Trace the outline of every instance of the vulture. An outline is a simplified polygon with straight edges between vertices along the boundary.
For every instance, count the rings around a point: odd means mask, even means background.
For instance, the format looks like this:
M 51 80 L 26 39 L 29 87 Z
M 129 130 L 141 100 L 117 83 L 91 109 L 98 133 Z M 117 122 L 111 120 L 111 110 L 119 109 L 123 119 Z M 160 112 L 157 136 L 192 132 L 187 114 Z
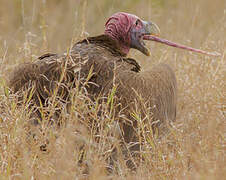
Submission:
M 115 104 L 118 104 L 115 111 L 125 114 L 119 118 L 120 129 L 125 142 L 130 143 L 136 139 L 136 129 L 138 122 L 135 111 L 139 110 L 141 118 L 145 118 L 148 113 L 150 118 L 145 121 L 150 121 L 153 129 L 166 125 L 175 120 L 176 116 L 177 88 L 176 78 L 174 73 L 170 66 L 166 64 L 160 64 L 143 71 L 137 60 L 126 57 L 132 47 L 147 56 L 151 55 L 144 42 L 144 37 L 149 35 L 156 36 L 160 33 L 157 25 L 152 22 L 145 21 L 132 14 L 120 12 L 114 14 L 107 20 L 103 34 L 93 37 L 88 37 L 74 44 L 71 48 L 69 52 L 62 54 L 55 54 L 49 53 L 41 56 L 32 62 L 20 64 L 12 73 L 10 77 L 9 84 L 10 89 L 16 93 L 26 90 L 32 91 L 32 95 L 31 99 L 36 107 L 44 107 L 48 105 L 48 100 L 53 96 L 59 97 L 56 100 L 66 104 L 70 104 L 70 90 L 74 88 L 78 79 L 84 86 L 89 97 L 94 101 L 99 97 L 108 96 L 114 87 Z M 41 119 L 41 114 L 38 108 L 33 108 L 38 118 Z

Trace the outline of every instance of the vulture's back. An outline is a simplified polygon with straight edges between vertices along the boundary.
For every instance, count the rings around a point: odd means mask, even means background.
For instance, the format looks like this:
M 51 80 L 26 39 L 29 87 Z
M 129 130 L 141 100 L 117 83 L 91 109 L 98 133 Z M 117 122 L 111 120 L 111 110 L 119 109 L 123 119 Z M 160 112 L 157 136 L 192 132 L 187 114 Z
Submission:
M 40 102 L 45 103 L 47 98 L 51 97 L 57 87 L 57 95 L 61 97 L 64 101 L 68 100 L 70 89 L 74 87 L 77 80 L 78 80 L 82 83 L 88 81 L 86 88 L 90 96 L 94 97 L 95 96 L 102 92 L 104 86 L 112 82 L 115 66 L 120 64 L 120 65 L 127 69 L 133 69 L 138 71 L 140 67 L 134 60 L 126 59 L 122 53 L 118 49 L 117 44 L 108 37 L 104 35 L 95 37 L 91 37 L 75 44 L 72 48 L 69 54 L 65 54 L 61 55 L 48 53 L 41 56 L 33 62 L 25 63 L 18 66 L 13 72 L 10 77 L 9 86 L 14 92 L 21 91 L 34 87 L 33 98 L 38 106 Z

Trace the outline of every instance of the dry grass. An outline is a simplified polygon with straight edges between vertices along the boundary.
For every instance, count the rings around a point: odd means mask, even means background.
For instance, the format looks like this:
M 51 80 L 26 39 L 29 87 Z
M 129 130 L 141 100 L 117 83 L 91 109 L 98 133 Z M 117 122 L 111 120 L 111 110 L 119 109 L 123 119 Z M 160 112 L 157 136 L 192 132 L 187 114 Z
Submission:
M 226 4 L 224 0 L 213 1 L 209 0 L 192 0 L 188 1 L 176 0 L 169 1 L 165 0 L 157 1 L 140 0 L 128 1 L 115 0 L 110 2 L 102 0 L 85 1 L 63 0 L 48 1 L 22 0 L 0 0 L 0 117 L 0 179 L 77 179 L 84 178 L 83 173 L 88 167 L 90 174 L 85 178 L 94 179 L 120 178 L 137 179 L 222 179 L 226 176 L 225 159 L 225 113 L 226 100 L 225 95 L 226 65 L 225 61 L 226 37 Z M 49 128 L 46 124 L 42 123 L 42 132 L 37 133 L 36 139 L 30 138 L 28 128 L 29 114 L 27 97 L 21 107 L 16 104 L 16 95 L 9 95 L 6 85 L 6 80 L 9 73 L 17 64 L 26 61 L 31 61 L 46 52 L 65 52 L 75 40 L 80 39 L 88 34 L 93 35 L 100 34 L 103 30 L 104 23 L 111 14 L 118 11 L 125 11 L 133 13 L 145 19 L 151 19 L 160 26 L 163 37 L 206 50 L 216 50 L 222 54 L 220 58 L 215 58 L 198 55 L 153 43 L 148 43 L 152 50 L 151 59 L 135 51 L 131 51 L 130 56 L 135 57 L 145 68 L 150 68 L 155 64 L 162 62 L 168 63 L 174 68 L 177 77 L 179 90 L 177 119 L 168 135 L 160 141 L 149 138 L 143 148 L 149 149 L 143 155 L 145 160 L 135 173 L 129 172 L 122 158 L 117 165 L 117 173 L 106 177 L 105 162 L 111 148 L 118 145 L 117 139 L 113 138 L 115 124 L 112 114 L 108 110 L 111 103 L 105 104 L 106 109 L 101 116 L 97 115 L 98 104 L 95 108 L 88 108 L 86 104 L 91 103 L 82 90 L 72 93 L 74 110 L 70 113 L 63 112 L 63 118 L 68 123 L 62 129 Z M 101 124 L 99 143 L 94 143 L 94 132 L 88 132 L 85 126 L 88 118 L 88 113 Z M 84 163 L 80 166 L 78 162 L 82 155 L 80 144 L 84 145 L 85 152 Z M 46 152 L 40 152 L 39 147 L 48 140 L 49 144 Z M 83 125 L 79 122 L 83 120 Z

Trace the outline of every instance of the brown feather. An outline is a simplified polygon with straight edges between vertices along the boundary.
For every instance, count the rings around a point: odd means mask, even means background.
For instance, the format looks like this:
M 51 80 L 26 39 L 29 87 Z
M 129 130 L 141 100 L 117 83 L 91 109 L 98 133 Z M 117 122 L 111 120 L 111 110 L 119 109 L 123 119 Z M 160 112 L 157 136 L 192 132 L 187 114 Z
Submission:
M 78 78 L 82 81 L 86 80 L 91 68 L 93 69 L 92 75 L 89 80 L 89 84 L 86 88 L 90 97 L 94 98 L 100 95 L 107 95 L 115 84 L 117 88 L 116 94 L 117 98 L 117 103 L 121 104 L 118 113 L 123 111 L 127 115 L 127 119 L 131 119 L 134 123 L 128 124 L 125 119 L 120 121 L 122 122 L 126 141 L 129 142 L 134 135 L 133 130 L 134 126 L 136 126 L 136 121 L 131 117 L 131 112 L 135 111 L 135 101 L 139 101 L 139 95 L 143 98 L 147 106 L 151 108 L 149 113 L 153 113 L 153 119 L 158 120 L 163 124 L 167 122 L 175 120 L 176 114 L 176 106 L 177 88 L 175 75 L 168 65 L 161 64 L 147 71 L 140 71 L 140 67 L 136 60 L 129 58 L 125 58 L 125 54 L 120 51 L 117 42 L 104 35 L 94 37 L 90 37 L 75 44 L 68 55 L 46 54 L 40 57 L 34 62 L 22 64 L 14 71 L 9 83 L 9 87 L 15 92 L 29 88 L 31 83 L 35 85 L 35 89 L 33 99 L 38 106 L 40 105 L 40 99 L 44 105 L 47 98 L 51 97 L 55 89 L 59 86 L 57 93 L 61 98 L 63 102 L 67 103 L 68 101 L 70 89 L 74 87 L 75 83 Z

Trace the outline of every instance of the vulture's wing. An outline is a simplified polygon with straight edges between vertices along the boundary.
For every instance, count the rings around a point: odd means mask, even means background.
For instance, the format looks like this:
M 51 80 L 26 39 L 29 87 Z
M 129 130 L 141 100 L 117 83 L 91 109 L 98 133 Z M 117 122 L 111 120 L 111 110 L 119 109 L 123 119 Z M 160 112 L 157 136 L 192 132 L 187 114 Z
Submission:
M 176 117 L 176 111 L 177 91 L 177 87 L 175 74 L 169 66 L 165 64 L 160 64 L 147 71 L 142 71 L 138 73 L 131 71 L 120 71 L 116 73 L 115 85 L 117 83 L 117 97 L 121 97 L 120 101 L 123 107 L 130 106 L 129 111 L 130 115 L 135 112 L 137 106 L 144 106 L 149 109 L 148 111 L 153 115 L 153 119 L 158 121 L 159 119 L 160 124 L 164 124 L 170 121 L 174 121 Z M 148 112 L 144 110 L 141 114 Z M 139 110 L 143 108 L 138 107 Z

